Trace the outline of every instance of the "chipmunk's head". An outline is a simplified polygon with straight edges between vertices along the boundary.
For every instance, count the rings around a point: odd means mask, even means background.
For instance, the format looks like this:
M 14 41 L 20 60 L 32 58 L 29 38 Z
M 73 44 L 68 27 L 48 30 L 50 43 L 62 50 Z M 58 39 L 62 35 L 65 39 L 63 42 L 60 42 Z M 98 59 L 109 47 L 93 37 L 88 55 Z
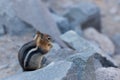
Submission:
M 36 46 L 43 50 L 43 52 L 47 53 L 52 47 L 52 40 L 50 35 L 41 33 L 42 32 L 37 31 L 37 32 L 34 39 L 36 42 Z

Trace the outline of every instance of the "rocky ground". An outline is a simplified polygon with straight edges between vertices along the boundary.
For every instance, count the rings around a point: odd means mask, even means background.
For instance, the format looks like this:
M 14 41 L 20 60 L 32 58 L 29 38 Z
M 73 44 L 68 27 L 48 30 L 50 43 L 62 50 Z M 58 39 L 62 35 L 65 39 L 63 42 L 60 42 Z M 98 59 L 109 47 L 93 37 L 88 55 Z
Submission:
M 120 0 L 40 0 L 4 0 L 0 0 L 0 57 L 0 80 L 120 80 L 120 44 L 119 40 L 120 40 L 120 13 Z M 49 53 L 45 57 L 49 60 L 49 64 L 43 68 L 35 71 L 27 72 L 23 72 L 19 64 L 17 55 L 19 50 L 23 44 L 33 39 L 33 36 L 37 30 L 51 35 L 54 40 L 53 47 Z

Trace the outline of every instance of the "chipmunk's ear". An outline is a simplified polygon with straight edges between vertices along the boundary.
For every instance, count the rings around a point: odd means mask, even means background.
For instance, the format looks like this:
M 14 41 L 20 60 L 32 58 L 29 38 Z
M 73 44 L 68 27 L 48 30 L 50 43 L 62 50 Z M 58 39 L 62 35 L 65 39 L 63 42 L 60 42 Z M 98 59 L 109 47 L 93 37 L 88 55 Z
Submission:
M 36 45 L 39 46 L 40 44 L 40 42 L 42 34 L 41 32 L 37 31 L 33 40 L 37 41 L 36 42 Z
M 37 40 L 39 36 L 40 38 L 42 33 L 38 31 L 37 31 L 35 35 L 33 40 Z

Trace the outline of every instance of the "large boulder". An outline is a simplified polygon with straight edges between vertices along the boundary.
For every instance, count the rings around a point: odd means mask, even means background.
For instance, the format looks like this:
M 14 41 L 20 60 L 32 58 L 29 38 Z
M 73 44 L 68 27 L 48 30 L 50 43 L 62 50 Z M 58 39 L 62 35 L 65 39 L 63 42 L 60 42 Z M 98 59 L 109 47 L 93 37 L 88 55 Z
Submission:
M 110 39 L 110 38 L 105 35 L 102 34 L 97 31 L 93 28 L 91 27 L 92 28 L 87 28 L 87 29 L 83 31 L 83 33 L 85 37 L 86 38 L 91 41 L 99 45 L 99 46 L 102 50 L 102 52 L 103 50 L 105 54 L 112 55 L 115 53 L 115 47 L 113 43 Z
M 57 24 L 59 29 L 60 29 L 61 33 L 64 33 L 68 31 L 69 29 L 70 31 L 70 25 L 68 21 L 65 17 L 60 16 L 54 13 L 51 14 L 53 18 Z
M 78 79 L 76 80 L 89 80 L 87 79 L 92 80 L 96 80 L 95 70 L 98 68 L 102 67 L 101 63 L 96 59 L 95 60 L 94 56 L 96 53 L 96 51 L 95 53 L 93 49 L 89 50 L 91 49 L 87 49 L 83 51 L 74 55 L 71 55 L 71 56 L 67 58 L 67 60 L 73 62 L 75 65 L 76 73 L 78 77 Z M 68 76 L 71 77 L 73 76 Z
M 113 56 L 114 61 L 116 62 L 119 67 L 120 67 L 120 54 L 117 54 Z
M 67 18 L 56 14 L 54 13 L 52 13 L 52 16 L 54 20 L 55 20 L 57 24 L 59 29 L 60 29 L 61 33 L 64 33 L 70 30 L 74 30 L 75 31 L 80 35 L 82 35 L 82 31 L 81 27 L 75 26 L 74 25 L 74 29 L 72 25 L 71 27 L 71 25 Z
M 18 52 L 21 46 L 25 43 L 31 40 L 31 37 L 29 36 L 24 36 L 26 37 L 20 36 L 22 37 L 18 36 L 15 36 L 5 35 L 1 37 L 0 38 L 0 46 L 1 44 L 0 53 L 0 79 L 3 78 L 14 75 L 15 74 L 23 72 L 22 71 L 22 69 L 19 64 L 18 59 Z
M 50 11 L 54 12 L 60 15 L 65 13 L 74 3 L 75 0 L 74 1 L 72 0 L 42 0 L 42 2 L 44 2 L 46 6 L 50 9 Z M 79 2 L 81 2 L 80 0 Z
M 113 62 L 109 56 L 105 55 L 104 55 L 101 53 L 99 53 L 99 49 L 96 49 L 95 46 L 94 46 L 89 42 L 82 38 L 73 31 L 69 31 L 67 32 L 61 36 L 62 40 L 66 43 L 71 47 L 76 50 L 76 51 L 68 49 L 60 49 L 56 51 L 52 51 L 46 56 L 48 60 L 53 61 L 66 60 L 74 63 L 74 65 L 72 66 L 74 66 L 68 74 L 72 76 L 67 77 L 69 76 L 67 76 L 66 75 L 65 80 L 68 79 L 73 79 L 74 76 L 75 80 L 88 80 L 89 77 L 89 80 L 98 80 L 96 79 L 96 75 L 95 71 L 100 68 L 103 67 L 117 67 L 115 63 Z M 73 40 L 69 39 L 72 35 L 72 39 Z
M 75 50 L 81 53 L 81 52 L 86 51 L 90 51 L 88 52 L 93 51 L 92 53 L 98 53 L 98 54 L 94 56 L 101 62 L 102 66 L 107 67 L 117 67 L 118 66 L 112 58 L 108 55 L 106 55 L 104 51 L 100 49 L 98 45 L 96 45 L 91 42 L 86 40 L 78 35 L 76 32 L 72 31 L 69 31 L 65 33 L 66 34 L 61 35 L 61 39 L 70 47 Z
M 119 42 L 120 38 L 120 33 L 115 34 L 112 38 L 112 39 L 114 43 L 116 48 L 115 52 L 116 54 L 120 54 L 120 40 Z
M 70 62 L 64 61 L 60 61 L 58 62 L 53 62 L 49 65 L 46 67 L 42 69 L 40 69 L 36 71 L 26 72 L 13 76 L 5 79 L 1 79 L 4 80 L 63 80 L 64 77 L 68 75 L 67 74 L 71 68 L 72 67 L 72 63 Z
M 6 27 L 1 25 L 0 23 L 0 36 L 6 34 Z
M 97 80 L 119 80 L 120 78 L 120 69 L 115 68 L 111 67 L 109 68 L 99 68 L 97 71 L 96 69 L 96 74 L 97 76 L 96 75 Z
M 67 32 L 60 36 L 63 41 L 70 47 L 73 49 L 79 51 L 77 52 L 81 52 L 87 49 L 89 49 L 93 48 L 97 50 L 98 49 L 99 50 L 98 46 L 96 46 L 91 43 L 78 35 L 75 31 L 71 30 Z
M 95 5 L 95 4 L 88 2 L 82 2 L 78 5 L 75 5 L 70 8 L 69 11 L 64 14 L 64 15 L 69 21 L 69 22 L 73 28 L 76 26 L 80 27 L 80 25 L 82 29 L 84 29 L 91 26 L 98 30 L 99 31 L 101 31 L 101 24 L 100 15 L 100 11 L 98 7 L 98 6 Z
M 13 4 L 13 2 L 8 0 L 1 0 L 0 3 L 0 27 L 4 27 L 5 31 L 6 32 L 0 31 L 3 33 L 1 34 L 6 33 L 7 33 L 11 35 L 22 35 L 28 33 L 30 34 L 34 32 L 35 31 L 32 27 L 32 26 L 29 25 L 23 21 L 19 19 L 16 15 L 14 10 L 12 6 Z
M 60 40 L 59 35 L 60 37 L 60 32 L 56 24 L 49 11 L 43 4 L 41 1 L 42 0 L 13 0 L 13 7 L 18 17 L 23 21 L 33 26 L 35 29 L 44 33 L 46 33 L 52 36 L 54 40 L 60 44 L 60 46 L 64 47 L 68 47 Z
M 64 60 L 71 55 L 77 54 L 76 53 L 76 51 L 69 49 L 61 49 L 57 50 L 52 50 L 46 55 L 45 56 L 50 62 L 55 61 Z

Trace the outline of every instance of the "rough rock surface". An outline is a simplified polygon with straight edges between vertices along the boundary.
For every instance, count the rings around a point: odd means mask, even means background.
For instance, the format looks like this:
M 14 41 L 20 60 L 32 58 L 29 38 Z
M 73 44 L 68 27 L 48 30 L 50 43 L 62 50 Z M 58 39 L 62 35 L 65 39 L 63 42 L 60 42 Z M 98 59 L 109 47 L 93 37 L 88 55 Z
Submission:
M 23 72 L 22 71 L 22 70 L 18 62 L 18 51 L 23 44 L 31 40 L 31 37 L 27 35 L 24 37 L 20 37 L 14 36 L 7 35 L 0 37 L 0 47 L 1 45 L 0 50 L 0 78 L 4 78 L 15 74 Z
M 74 30 L 76 32 L 80 35 L 82 34 L 82 30 L 80 26 L 79 28 L 80 25 L 78 26 L 74 26 L 74 29 L 73 26 L 72 27 L 69 21 L 66 17 L 57 15 L 58 14 L 52 13 L 52 16 L 56 22 L 58 26 L 58 27 L 60 30 L 62 34 L 70 30 Z
M 30 34 L 34 32 L 35 31 L 34 28 L 31 28 L 33 27 L 19 19 L 16 15 L 14 10 L 12 6 L 13 5 L 12 1 L 6 0 L 1 0 L 0 3 L 0 11 L 1 9 L 0 14 L 0 24 L 1 28 L 2 26 L 6 29 L 5 32 L 2 33 L 7 33 L 11 35 L 22 35 L 28 33 Z
M 120 54 L 120 33 L 116 34 L 112 37 L 112 39 L 114 43 L 116 48 L 115 47 L 116 51 L 115 49 L 116 53 L 115 51 L 116 54 Z
M 99 68 L 97 71 L 96 69 L 97 80 L 120 80 L 120 69 L 109 67 L 111 68 Z
M 85 2 L 90 2 L 94 3 L 99 7 L 101 12 L 102 26 L 102 32 L 107 35 L 111 37 L 115 35 L 113 34 L 119 33 L 120 31 L 120 26 L 119 28 L 120 22 L 119 24 L 120 20 L 120 12 L 119 8 L 120 2 L 119 0 L 41 0 L 43 1 L 47 4 L 50 9 L 51 9 L 56 13 L 60 15 L 61 15 L 68 11 L 71 7 L 75 5 L 79 5 L 79 3 L 83 2 L 87 1 Z
M 6 34 L 6 27 L 0 24 L 0 36 Z
M 52 62 L 51 64 L 44 68 L 36 71 L 28 72 L 27 72 L 13 76 L 9 78 L 3 79 L 4 80 L 62 80 L 67 74 L 67 73 L 71 67 L 72 63 L 70 62 L 64 61 L 61 61 L 57 62 Z
M 68 59 L 68 61 L 72 61 L 76 66 L 77 68 L 77 72 L 78 80 L 89 80 L 87 79 L 92 80 L 96 80 L 95 69 L 96 69 L 96 65 L 95 61 L 96 61 L 94 58 L 95 52 L 92 51 L 94 50 L 88 50 L 84 51 L 78 54 L 70 56 Z M 99 67 L 101 67 L 100 65 Z
M 69 20 L 69 22 L 73 28 L 76 26 L 80 27 L 81 25 L 82 29 L 88 28 L 87 27 L 91 26 L 98 30 L 99 31 L 101 31 L 101 26 L 100 15 L 100 11 L 98 7 L 94 4 L 89 2 L 82 2 L 78 5 L 73 6 L 69 9 L 70 10 L 63 15 Z
M 48 60 L 51 61 L 57 61 L 66 59 L 67 57 L 71 55 L 76 54 L 76 51 L 74 51 L 70 49 L 61 49 L 57 50 L 52 50 L 46 55 L 45 55 Z
M 120 67 L 120 54 L 117 54 L 113 56 L 113 58 L 117 65 Z
M 69 31 L 65 33 L 66 34 L 61 35 L 61 39 L 68 45 L 72 48 L 79 52 L 86 51 L 84 50 L 89 51 L 90 50 L 91 52 L 91 48 L 93 52 L 94 51 L 93 53 L 96 52 L 100 53 L 96 56 L 97 58 L 98 59 L 99 59 L 102 65 L 102 66 L 107 67 L 117 67 L 118 66 L 111 57 L 106 54 L 105 53 L 105 52 L 101 50 L 98 46 L 98 45 L 93 44 L 93 43 L 86 40 L 78 35 L 76 32 L 72 31 Z M 70 38 L 71 36 L 71 40 Z
M 64 17 L 57 15 L 54 13 L 51 14 L 53 18 L 57 24 L 59 29 L 60 29 L 61 33 L 64 33 L 68 31 L 69 29 L 70 31 L 70 25 L 67 19 Z
M 18 17 L 29 24 L 30 24 L 36 29 L 39 31 L 43 32 L 44 33 L 50 34 L 53 38 L 54 40 L 60 44 L 60 46 L 64 47 L 68 47 L 60 40 L 59 35 L 60 37 L 60 32 L 56 24 L 49 11 L 42 3 L 40 0 L 17 0 L 13 1 L 14 5 L 13 6 Z
M 76 50 L 79 52 L 83 52 L 82 51 L 90 48 L 94 48 L 93 51 L 95 48 L 96 51 L 100 49 L 96 47 L 98 46 L 93 47 L 95 46 L 93 45 L 88 41 L 78 35 L 75 31 L 71 30 L 65 33 L 66 34 L 61 35 L 61 38 L 67 45 Z
M 110 39 L 111 38 L 109 38 L 106 36 L 98 32 L 93 28 L 89 28 L 85 30 L 84 31 L 84 36 L 91 41 L 93 41 L 97 44 L 98 44 L 100 48 L 104 51 L 104 53 L 111 55 L 113 55 L 115 52 L 115 47 L 113 43 Z

